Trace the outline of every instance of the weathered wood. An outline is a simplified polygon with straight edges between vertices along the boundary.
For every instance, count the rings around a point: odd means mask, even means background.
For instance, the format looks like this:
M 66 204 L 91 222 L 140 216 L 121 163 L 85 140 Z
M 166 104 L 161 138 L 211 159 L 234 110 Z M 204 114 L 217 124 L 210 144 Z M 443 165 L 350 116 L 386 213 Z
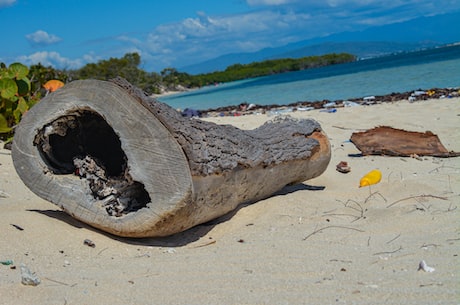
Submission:
M 377 155 L 400 156 L 407 157 L 415 155 L 420 156 L 449 157 L 456 157 L 460 156 L 460 152 L 448 151 L 441 142 L 437 135 L 433 134 L 431 131 L 422 132 L 408 131 L 387 126 L 380 126 L 361 132 L 354 132 L 349 140 L 361 151 L 363 155 Z
M 59 206 L 75 218 L 115 235 L 137 237 L 170 235 L 223 215 L 245 202 L 251 202 L 267 197 L 289 184 L 298 183 L 319 176 L 326 168 L 330 159 L 330 146 L 327 138 L 315 120 L 297 120 L 287 117 L 275 119 L 254 130 L 244 131 L 229 125 L 220 125 L 196 119 L 184 118 L 172 108 L 149 97 L 123 79 L 119 78 L 111 82 L 92 80 L 75 81 L 49 95 L 27 113 L 16 130 L 12 150 L 14 165 L 23 182 L 39 196 Z

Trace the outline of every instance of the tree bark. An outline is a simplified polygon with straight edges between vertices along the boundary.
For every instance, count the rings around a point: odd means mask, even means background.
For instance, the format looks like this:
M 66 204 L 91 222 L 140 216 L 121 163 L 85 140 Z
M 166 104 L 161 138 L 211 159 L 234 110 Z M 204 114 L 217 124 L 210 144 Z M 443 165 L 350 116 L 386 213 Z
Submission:
M 116 235 L 132 237 L 164 236 L 176 233 L 223 215 L 234 209 L 241 203 L 252 202 L 265 198 L 289 184 L 299 183 L 318 176 L 326 169 L 330 159 L 329 141 L 318 123 L 312 120 L 296 120 L 288 117 L 276 118 L 254 130 L 244 131 L 229 125 L 219 125 L 197 119 L 184 118 L 172 108 L 149 97 L 123 79 L 117 78 L 110 82 L 94 80 L 75 81 L 47 96 L 27 113 L 15 131 L 12 152 L 15 168 L 26 186 L 39 196 L 57 205 L 74 217 L 97 228 Z

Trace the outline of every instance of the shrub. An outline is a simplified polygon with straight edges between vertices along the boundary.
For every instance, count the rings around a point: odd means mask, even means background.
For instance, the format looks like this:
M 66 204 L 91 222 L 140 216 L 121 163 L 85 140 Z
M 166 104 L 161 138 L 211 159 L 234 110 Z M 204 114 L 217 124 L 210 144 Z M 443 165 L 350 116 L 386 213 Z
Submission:
M 38 101 L 38 98 L 34 98 L 31 94 L 31 83 L 27 76 L 29 72 L 28 66 L 18 63 L 14 63 L 7 67 L 4 63 L 0 63 L 0 139 L 4 140 L 11 141 L 14 127 L 19 123 L 24 113 Z

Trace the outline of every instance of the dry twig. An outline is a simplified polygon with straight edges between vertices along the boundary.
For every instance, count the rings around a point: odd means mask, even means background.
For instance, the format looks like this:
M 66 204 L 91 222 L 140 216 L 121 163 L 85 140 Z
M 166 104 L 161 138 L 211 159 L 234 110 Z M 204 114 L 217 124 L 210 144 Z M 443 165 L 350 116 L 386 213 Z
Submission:
M 397 236 L 390 240 L 391 241 L 386 242 L 386 244 L 388 244 L 399 238 L 401 235 L 402 234 L 398 234 Z
M 392 254 L 397 252 L 401 250 L 402 250 L 402 246 L 399 247 L 399 248 L 393 251 L 378 252 L 373 254 L 374 256 L 378 255 L 387 254 Z
M 437 167 L 427 173 L 431 173 L 430 174 L 436 171 L 437 172 L 439 172 L 439 169 L 448 168 L 457 170 L 460 168 L 456 167 L 450 166 L 440 165 L 442 166 Z
M 68 284 L 60 281 L 54 280 L 50 278 L 44 277 L 44 279 L 45 279 L 52 282 L 62 285 L 66 286 L 70 286 L 72 287 L 76 284 L 72 285 Z
M 367 129 L 363 129 L 351 128 L 345 127 L 334 125 L 331 127 L 340 129 L 345 130 L 350 130 L 359 131 L 363 131 Z
M 403 201 L 405 201 L 411 199 L 431 198 L 433 198 L 443 200 L 448 200 L 448 198 L 434 195 L 415 195 L 417 196 L 412 196 L 401 199 L 394 202 L 387 206 L 387 208 L 389 208 Z
M 211 240 L 213 241 L 210 241 L 206 243 L 202 244 L 192 247 L 193 248 L 199 248 L 211 245 L 216 243 L 216 240 Z
M 313 235 L 323 231 L 327 229 L 336 228 L 338 228 L 352 230 L 360 232 L 364 232 L 363 230 L 351 227 L 342 226 L 330 225 L 332 226 L 327 226 L 316 230 L 311 233 L 302 239 L 305 240 L 307 239 Z

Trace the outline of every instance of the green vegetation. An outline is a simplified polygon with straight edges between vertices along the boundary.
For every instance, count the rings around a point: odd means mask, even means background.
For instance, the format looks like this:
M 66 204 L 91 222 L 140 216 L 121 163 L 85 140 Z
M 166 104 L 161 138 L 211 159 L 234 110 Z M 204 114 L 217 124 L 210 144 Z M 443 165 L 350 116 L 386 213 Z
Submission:
M 91 78 L 105 80 L 121 76 L 137 87 L 142 89 L 149 94 L 157 94 L 167 90 L 176 90 L 180 88 L 194 88 L 216 83 L 228 82 L 237 80 L 306 69 L 341 63 L 356 61 L 356 56 L 344 53 L 340 54 L 329 54 L 321 56 L 313 56 L 296 59 L 290 58 L 264 61 L 247 64 L 235 64 L 222 71 L 204 74 L 192 75 L 178 71 L 174 68 L 165 68 L 159 73 L 154 72 L 150 73 L 139 68 L 141 61 L 140 55 L 136 53 L 127 53 L 121 58 L 112 58 L 88 64 L 78 70 L 62 71 L 39 64 L 28 67 L 20 63 L 14 63 L 7 67 L 4 63 L 0 63 L 0 139 L 10 141 L 13 135 L 14 126 L 18 124 L 24 114 L 47 93 L 43 86 L 49 80 L 59 80 L 64 83 L 77 79 L 86 79 Z
M 128 53 L 122 59 L 112 58 L 89 64 L 80 69 L 70 73 L 73 79 L 81 79 L 92 78 L 106 80 L 120 76 L 127 79 L 131 83 L 149 93 L 160 93 L 164 90 L 175 90 L 179 87 L 188 88 L 195 88 L 216 83 L 220 83 L 274 74 L 307 69 L 342 63 L 351 62 L 356 60 L 356 56 L 347 53 L 335 54 L 328 54 L 320 56 L 312 56 L 295 59 L 290 58 L 284 59 L 269 60 L 247 64 L 235 64 L 222 71 L 204 74 L 192 75 L 178 71 L 174 68 L 169 67 L 162 70 L 159 74 L 154 72 L 149 73 L 139 68 L 141 61 L 140 56 L 136 53 Z
M 13 131 L 13 126 L 19 122 L 23 114 L 38 101 L 31 93 L 31 82 L 27 76 L 29 73 L 29 69 L 25 65 L 18 63 L 14 63 L 7 67 L 1 62 L 0 67 L 0 139 L 9 141 L 12 139 Z
M 140 55 L 136 53 L 127 53 L 121 58 L 111 58 L 107 60 L 102 60 L 96 63 L 90 63 L 78 70 L 69 72 L 73 79 L 86 79 L 90 78 L 94 79 L 105 80 L 115 78 L 119 76 L 126 79 L 135 86 L 141 88 L 147 92 L 152 93 L 159 93 L 162 81 L 161 76 L 157 73 L 149 73 L 139 68 L 141 61 Z
M 39 99 L 43 96 L 46 92 L 43 87 L 46 82 L 53 79 L 63 81 L 61 82 L 66 83 L 71 80 L 71 77 L 69 73 L 70 72 L 57 70 L 51 67 L 46 67 L 39 63 L 35 65 L 30 66 L 28 76 L 31 82 L 31 94 L 34 98 Z
M 336 53 L 319 56 L 312 56 L 296 59 L 288 58 L 284 59 L 268 60 L 260 62 L 255 62 L 248 64 L 235 64 L 229 67 L 224 71 L 220 71 L 207 74 L 201 74 L 191 77 L 191 86 L 199 86 L 208 85 L 214 83 L 226 82 L 263 76 L 287 72 L 303 70 L 313 68 L 342 63 L 352 62 L 356 60 L 356 56 L 347 53 L 335 54 Z

